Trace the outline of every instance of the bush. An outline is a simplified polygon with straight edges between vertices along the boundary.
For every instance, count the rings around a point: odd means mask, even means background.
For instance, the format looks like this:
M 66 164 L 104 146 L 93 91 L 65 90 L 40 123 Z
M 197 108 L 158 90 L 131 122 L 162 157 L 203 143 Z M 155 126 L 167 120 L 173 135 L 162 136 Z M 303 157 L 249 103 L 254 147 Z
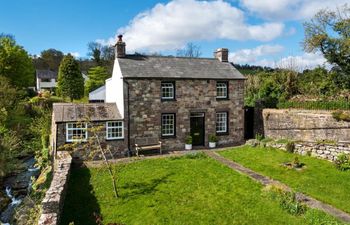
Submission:
M 211 134 L 210 136 L 209 134 L 209 142 L 215 142 L 215 144 L 218 140 L 216 135 Z
M 344 171 L 349 170 L 350 168 L 350 154 L 345 154 L 343 153 L 338 155 L 336 160 L 335 163 L 336 166 L 339 170 Z
M 185 143 L 188 144 L 192 144 L 192 136 L 187 136 L 185 140 Z
M 264 138 L 262 134 L 257 133 L 255 136 L 255 139 L 259 141 L 262 141 Z
M 290 141 L 286 143 L 286 151 L 290 153 L 294 153 L 295 145 L 293 141 Z
M 332 116 L 333 118 L 338 121 L 343 121 L 350 122 L 350 114 L 339 110 L 338 110 L 334 112 L 333 111 Z
M 305 102 L 289 101 L 280 102 L 277 104 L 277 108 L 282 109 L 294 108 L 301 109 L 311 109 L 330 110 L 335 110 L 339 109 L 346 110 L 350 110 L 350 101 L 345 100 L 331 101 L 320 100 L 318 101 L 303 101 Z
M 279 184 L 272 184 L 274 185 L 269 185 L 265 187 L 264 191 L 268 194 L 266 195 L 273 200 L 278 201 L 279 203 L 281 208 L 286 211 L 290 214 L 295 215 L 300 215 L 305 213 L 307 209 L 307 206 L 301 202 L 296 199 L 296 195 L 295 192 L 289 191 L 287 187 Z

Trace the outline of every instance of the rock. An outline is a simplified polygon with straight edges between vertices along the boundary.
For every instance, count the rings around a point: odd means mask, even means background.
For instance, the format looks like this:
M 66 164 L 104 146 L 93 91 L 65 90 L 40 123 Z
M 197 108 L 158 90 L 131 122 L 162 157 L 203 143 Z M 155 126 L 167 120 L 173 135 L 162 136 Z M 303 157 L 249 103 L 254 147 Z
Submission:
M 246 145 L 251 145 L 249 146 L 256 147 L 258 144 L 259 146 L 259 141 L 255 139 L 250 139 L 246 141 Z
M 11 200 L 4 192 L 0 191 L 0 212 L 4 211 L 7 207 L 10 204 Z

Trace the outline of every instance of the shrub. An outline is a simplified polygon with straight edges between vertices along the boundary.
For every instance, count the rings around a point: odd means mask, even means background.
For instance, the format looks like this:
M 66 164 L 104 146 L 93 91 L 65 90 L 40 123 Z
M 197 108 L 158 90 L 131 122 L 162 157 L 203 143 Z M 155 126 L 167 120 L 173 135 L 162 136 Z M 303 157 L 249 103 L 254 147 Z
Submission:
M 343 121 L 350 122 L 350 114 L 339 110 L 338 110 L 334 112 L 333 111 L 332 116 L 333 118 L 338 121 Z
M 339 170 L 344 171 L 349 170 L 350 168 L 350 154 L 345 154 L 343 153 L 338 155 L 336 160 L 335 163 L 336 166 Z
M 210 136 L 209 134 L 209 142 L 217 142 L 218 140 L 216 135 L 211 134 Z
M 286 143 L 286 151 L 290 153 L 294 153 L 295 145 L 293 141 L 290 141 Z
M 262 134 L 257 133 L 255 136 L 255 139 L 259 141 L 262 141 L 264 138 Z
M 188 144 L 192 144 L 192 136 L 187 136 L 185 140 L 185 143 Z
M 301 202 L 301 201 L 297 200 L 295 192 L 289 191 L 287 187 L 283 185 L 279 184 L 274 184 L 266 186 L 264 190 L 268 197 L 274 200 L 279 202 L 281 208 L 289 213 L 293 215 L 300 215 L 305 213 L 307 209 L 306 205 Z

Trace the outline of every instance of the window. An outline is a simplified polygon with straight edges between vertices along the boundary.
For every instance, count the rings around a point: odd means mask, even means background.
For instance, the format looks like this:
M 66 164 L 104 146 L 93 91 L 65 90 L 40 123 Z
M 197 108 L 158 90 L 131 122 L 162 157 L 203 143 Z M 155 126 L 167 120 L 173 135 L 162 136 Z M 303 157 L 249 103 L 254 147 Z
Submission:
M 228 113 L 226 112 L 219 112 L 217 113 L 216 114 L 216 133 L 220 134 L 228 133 Z
M 41 82 L 51 82 L 51 79 L 47 78 L 43 78 L 42 77 Z
M 161 122 L 162 136 L 166 137 L 171 136 L 175 136 L 175 114 L 162 114 Z
M 220 99 L 228 99 L 228 83 L 226 82 L 217 82 L 216 88 L 217 92 L 217 98 Z
M 173 82 L 162 82 L 161 85 L 161 99 L 164 100 L 174 100 L 175 98 L 175 83 Z
M 87 124 L 85 123 L 67 123 L 66 126 L 66 140 L 67 142 L 82 141 L 86 141 L 87 139 Z
M 111 122 L 106 122 L 106 139 L 109 140 L 119 139 L 123 139 L 124 137 L 123 121 L 109 121 Z

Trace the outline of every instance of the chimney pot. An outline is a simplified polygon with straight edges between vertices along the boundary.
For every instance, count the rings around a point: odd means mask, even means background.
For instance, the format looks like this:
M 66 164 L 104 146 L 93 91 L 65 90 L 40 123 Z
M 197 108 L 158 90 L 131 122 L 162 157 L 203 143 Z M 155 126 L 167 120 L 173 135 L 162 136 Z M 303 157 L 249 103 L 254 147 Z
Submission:
M 116 44 L 115 45 L 115 54 L 117 58 L 122 58 L 126 56 L 126 52 L 125 48 L 126 44 L 124 43 L 122 39 L 123 35 L 118 35 L 118 40 Z
M 228 62 L 228 52 L 229 52 L 227 48 L 221 48 L 217 49 L 214 53 L 214 57 L 220 61 L 223 62 Z

